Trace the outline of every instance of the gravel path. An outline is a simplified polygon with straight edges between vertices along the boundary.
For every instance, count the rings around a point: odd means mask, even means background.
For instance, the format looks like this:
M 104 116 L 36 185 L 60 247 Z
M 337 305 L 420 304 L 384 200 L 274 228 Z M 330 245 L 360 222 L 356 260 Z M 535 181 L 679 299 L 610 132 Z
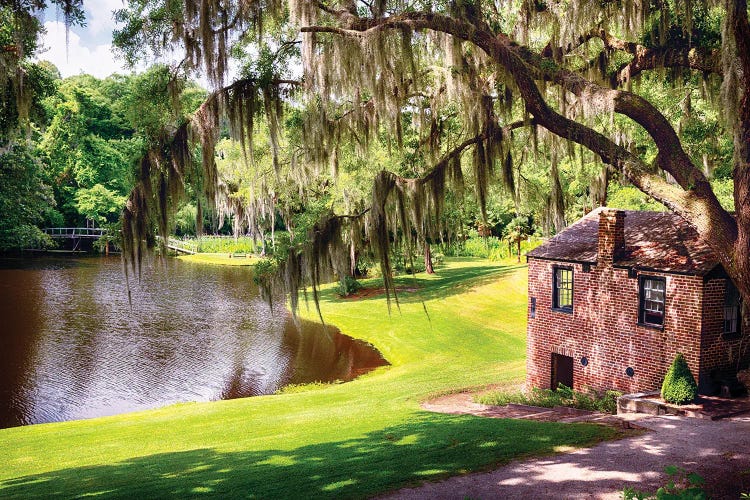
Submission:
M 413 488 L 399 490 L 381 498 L 394 499 L 496 499 L 514 498 L 531 499 L 550 498 L 621 499 L 623 487 L 631 486 L 638 490 L 654 491 L 665 483 L 664 466 L 675 465 L 699 474 L 706 479 L 706 489 L 712 499 L 738 499 L 741 492 L 750 492 L 750 416 L 745 416 L 717 421 L 704 420 L 684 417 L 662 416 L 657 417 L 638 415 L 627 417 L 637 420 L 637 425 L 651 431 L 639 435 L 545 458 L 513 462 L 491 472 L 469 474 Z M 472 409 L 480 414 L 483 410 L 479 405 Z

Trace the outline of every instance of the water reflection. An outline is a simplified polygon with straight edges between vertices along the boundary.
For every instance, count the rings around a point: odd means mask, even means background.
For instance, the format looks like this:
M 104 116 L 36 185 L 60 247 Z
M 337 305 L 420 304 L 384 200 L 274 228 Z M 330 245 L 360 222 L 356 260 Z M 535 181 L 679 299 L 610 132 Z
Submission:
M 311 323 L 304 323 L 298 332 L 280 307 L 272 313 L 260 299 L 247 269 L 232 267 L 209 267 L 172 260 L 146 271 L 140 283 L 131 283 L 132 311 L 128 303 L 122 267 L 118 258 L 44 259 L 0 261 L 0 427 L 101 416 L 161 406 L 182 401 L 203 401 L 273 393 L 285 384 L 315 381 L 349 380 L 385 362 L 371 346 Z

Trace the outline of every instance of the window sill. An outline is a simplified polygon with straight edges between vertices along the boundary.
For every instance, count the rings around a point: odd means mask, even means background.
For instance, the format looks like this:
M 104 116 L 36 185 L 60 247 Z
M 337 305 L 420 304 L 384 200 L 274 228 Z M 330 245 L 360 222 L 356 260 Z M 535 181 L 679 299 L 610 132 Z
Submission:
M 555 312 L 558 312 L 572 315 L 573 313 L 573 309 L 571 308 L 556 308 L 554 307 L 550 309 Z
M 664 325 L 659 325 L 647 323 L 639 322 L 638 321 L 637 326 L 638 326 L 649 329 L 663 331 L 664 329 Z
M 721 339 L 727 341 L 731 341 L 738 340 L 742 338 L 742 334 L 740 333 L 732 333 L 730 334 L 724 333 L 721 334 Z

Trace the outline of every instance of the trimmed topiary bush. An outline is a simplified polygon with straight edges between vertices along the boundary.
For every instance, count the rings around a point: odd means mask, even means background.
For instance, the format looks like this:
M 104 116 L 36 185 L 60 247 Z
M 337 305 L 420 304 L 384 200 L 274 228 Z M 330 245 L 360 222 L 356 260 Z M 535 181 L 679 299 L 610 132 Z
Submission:
M 662 398 L 669 403 L 680 404 L 684 404 L 693 401 L 697 395 L 698 390 L 697 385 L 689 367 L 683 355 L 679 352 L 675 358 L 666 375 L 662 386 L 661 393 Z

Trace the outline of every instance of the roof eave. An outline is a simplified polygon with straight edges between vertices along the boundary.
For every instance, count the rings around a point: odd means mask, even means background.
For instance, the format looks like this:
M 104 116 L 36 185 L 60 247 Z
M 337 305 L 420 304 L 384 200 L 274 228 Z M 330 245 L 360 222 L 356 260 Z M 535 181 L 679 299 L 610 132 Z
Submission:
M 690 276 L 703 277 L 712 273 L 717 267 L 721 267 L 719 263 L 709 269 L 696 271 L 696 270 L 661 269 L 646 266 L 628 265 L 614 263 L 611 267 L 618 269 L 628 270 L 632 269 L 637 271 L 650 272 L 655 272 L 667 274 Z M 527 255 L 527 262 L 531 259 L 535 259 L 545 261 L 552 261 L 579 264 L 587 264 L 596 266 L 599 263 L 595 260 L 573 259 L 555 257 Z

